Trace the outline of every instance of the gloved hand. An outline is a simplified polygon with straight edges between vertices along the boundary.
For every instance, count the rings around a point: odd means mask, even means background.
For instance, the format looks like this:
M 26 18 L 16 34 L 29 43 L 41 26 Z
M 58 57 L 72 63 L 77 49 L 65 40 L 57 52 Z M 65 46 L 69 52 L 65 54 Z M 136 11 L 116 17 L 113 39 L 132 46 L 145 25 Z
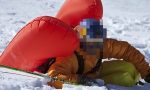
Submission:
M 52 78 L 56 79 L 49 82 L 48 81 L 48 85 L 55 87 L 57 89 L 61 89 L 64 83 L 71 84 L 77 84 L 89 86 L 95 85 L 96 86 L 100 86 L 104 85 L 104 82 L 102 80 L 94 79 L 81 75 L 75 75 L 77 74 L 69 75 L 65 75 L 59 74 L 61 75 L 58 75 L 55 77 Z
M 60 74 L 54 77 L 51 77 L 54 79 L 49 82 L 48 81 L 48 85 L 49 85 L 56 88 L 57 89 L 62 89 L 63 84 L 66 83 L 74 84 L 77 83 L 77 75 L 64 75 Z
M 144 80 L 148 83 L 150 83 L 150 74 L 148 74 Z

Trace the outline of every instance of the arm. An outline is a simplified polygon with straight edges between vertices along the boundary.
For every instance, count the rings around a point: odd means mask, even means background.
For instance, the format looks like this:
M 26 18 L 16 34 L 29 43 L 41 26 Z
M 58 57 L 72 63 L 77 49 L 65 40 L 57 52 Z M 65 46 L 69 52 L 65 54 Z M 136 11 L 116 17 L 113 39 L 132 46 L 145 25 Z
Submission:
M 95 84 L 99 85 L 97 81 L 94 79 L 93 78 L 95 75 L 95 73 L 89 74 L 88 76 L 83 74 L 84 75 L 76 74 L 76 73 L 78 69 L 78 64 L 77 59 L 75 55 L 73 55 L 73 56 L 61 58 L 57 58 L 55 63 L 49 68 L 48 74 L 50 77 L 54 77 L 58 79 L 57 80 L 52 82 L 47 83 L 51 86 L 54 86 L 55 88 L 60 89 L 62 88 L 62 84 L 65 82 L 72 83 L 76 84 L 91 85 L 94 83 Z M 64 82 L 60 82 L 63 81 L 64 81 Z M 84 71 L 86 71 L 85 69 Z
M 149 63 L 146 62 L 144 55 L 140 53 L 137 49 L 132 46 L 127 42 L 123 41 L 118 41 L 114 39 L 105 39 L 104 42 L 104 51 L 103 49 L 104 54 L 104 58 L 113 58 L 122 59 L 132 63 L 133 65 L 134 63 L 134 65 L 140 73 L 143 79 L 144 78 L 149 74 L 150 74 L 150 68 Z
M 78 63 L 76 59 L 75 55 L 71 55 L 73 56 L 65 57 L 60 57 L 56 58 L 56 62 L 50 67 L 48 71 L 48 75 L 51 77 L 57 77 L 59 79 L 70 82 L 76 83 L 77 81 L 77 74 L 76 74 L 78 67 Z M 55 87 L 55 88 L 59 89 L 63 88 L 62 87 L 63 82 L 57 81 L 53 82 L 49 82 L 48 84 Z

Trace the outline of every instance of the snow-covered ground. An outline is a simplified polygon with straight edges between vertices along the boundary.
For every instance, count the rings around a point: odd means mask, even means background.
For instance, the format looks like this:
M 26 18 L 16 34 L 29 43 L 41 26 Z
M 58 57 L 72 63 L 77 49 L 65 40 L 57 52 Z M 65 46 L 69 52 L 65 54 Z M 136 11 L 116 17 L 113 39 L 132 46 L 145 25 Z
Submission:
M 124 40 L 129 42 L 130 43 L 143 53 L 147 59 L 148 62 L 150 62 L 150 9 L 150 0 L 101 0 L 103 1 L 104 11 L 104 17 L 103 19 L 104 23 L 104 27 L 108 29 L 108 37 L 113 38 L 115 38 L 119 40 Z M 65 0 L 0 0 L 0 53 L 2 53 L 8 44 L 20 29 L 30 21 L 35 18 L 42 15 L 55 16 L 59 8 L 64 1 Z M 42 79 L 34 79 L 32 80 L 27 78 L 23 78 L 20 76 L 5 74 L 0 73 L 0 90 L 52 90 L 53 88 L 46 85 L 40 80 Z M 70 90 L 71 87 L 74 90 L 92 90 L 96 89 L 103 90 L 149 90 L 150 86 L 149 84 L 147 84 L 143 87 L 137 87 L 129 88 L 111 85 L 107 86 L 99 87 L 94 87 L 76 86 L 72 86 L 64 85 L 63 89 Z M 23 82 L 23 80 L 25 81 L 27 82 Z M 13 78 L 15 79 L 10 79 Z
M 115 38 L 119 40 L 123 40 L 127 41 L 134 46 L 144 54 L 147 59 L 148 62 L 150 62 L 150 4 L 150 0 L 114 0 L 116 1 L 110 0 L 101 0 L 103 1 L 104 11 L 104 16 L 103 21 L 104 19 L 104 25 L 108 30 L 108 37 L 113 38 Z
M 18 71 L 2 67 L 0 67 L 0 90 L 52 90 L 56 89 L 47 85 L 47 81 L 48 81 L 52 80 L 50 79 L 45 75 L 44 76 L 46 77 L 43 77 L 35 75 L 29 73 L 21 72 L 23 71 Z M 63 90 L 149 90 L 150 86 L 150 84 L 146 84 L 143 86 L 126 87 L 118 86 L 114 85 L 110 85 L 104 86 L 104 83 L 101 79 L 99 82 L 99 86 L 90 86 L 74 85 L 64 84 L 63 86 Z

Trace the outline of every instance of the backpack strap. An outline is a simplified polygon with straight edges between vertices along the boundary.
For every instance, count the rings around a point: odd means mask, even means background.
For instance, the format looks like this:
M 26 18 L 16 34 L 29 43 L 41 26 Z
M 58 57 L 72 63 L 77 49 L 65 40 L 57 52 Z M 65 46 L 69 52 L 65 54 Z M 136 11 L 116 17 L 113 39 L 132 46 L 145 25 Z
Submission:
M 50 66 L 54 63 L 55 63 L 56 59 L 57 58 L 49 58 L 49 59 L 37 68 L 41 73 L 47 73 L 48 70 Z
M 76 52 L 74 52 L 77 58 L 78 62 L 78 72 L 77 70 L 76 74 L 83 74 L 84 70 L 84 61 L 83 56 L 78 54 L 78 52 L 74 51 Z
M 95 64 L 97 65 L 85 74 L 93 73 L 98 71 L 102 63 L 103 55 L 103 42 L 101 42 L 100 45 L 100 56 L 97 63 Z
M 84 61 L 85 61 L 82 55 L 79 55 L 76 51 L 74 52 L 77 57 L 78 63 L 78 72 L 77 70 L 76 74 L 83 74 L 84 70 Z M 94 72 L 98 71 L 101 65 L 103 56 L 103 52 L 100 52 L 100 57 L 97 63 L 96 62 L 96 66 L 86 73 L 85 75 L 90 73 L 94 73 Z
M 96 62 L 96 66 L 86 73 L 87 74 L 93 73 L 99 70 L 100 67 L 102 63 L 102 58 L 99 58 L 97 64 Z M 102 57 L 102 56 L 101 55 L 101 57 Z

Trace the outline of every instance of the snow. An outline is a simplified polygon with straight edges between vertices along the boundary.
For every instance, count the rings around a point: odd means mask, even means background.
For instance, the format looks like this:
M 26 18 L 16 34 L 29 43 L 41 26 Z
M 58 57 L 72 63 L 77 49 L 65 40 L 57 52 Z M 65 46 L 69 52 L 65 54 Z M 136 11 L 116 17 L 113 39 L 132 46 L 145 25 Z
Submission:
M 100 87 L 96 86 L 91 87 L 89 86 L 78 86 L 72 85 L 64 84 L 62 89 L 65 90 L 108 90 L 107 87 L 103 86 Z
M 47 81 L 51 80 L 50 79 L 46 77 L 42 77 L 35 75 L 31 74 L 18 71 L 14 70 L 11 70 L 6 68 L 0 67 L 0 81 L 1 79 L 0 86 L 0 90 L 51 90 L 55 89 L 46 85 Z
M 43 77 L 35 75 L 29 73 L 21 72 L 23 71 L 18 71 L 2 67 L 0 67 L 0 90 L 54 90 L 55 88 L 48 86 L 46 83 L 51 80 L 46 74 L 43 75 L 46 77 Z M 74 85 L 64 84 L 62 90 L 149 90 L 150 86 L 150 84 L 146 84 L 143 86 L 126 87 L 119 86 L 115 85 L 109 85 L 111 84 L 104 86 L 104 81 L 102 80 L 99 81 L 100 86 L 90 86 Z
M 148 62 L 150 62 L 150 26 L 150 9 L 149 3 L 150 5 L 150 0 L 115 0 L 115 2 L 114 2 L 111 0 L 101 0 L 103 1 L 104 11 L 104 16 L 103 20 L 104 24 L 104 27 L 106 27 L 108 31 L 108 37 L 113 38 L 120 40 L 128 41 L 131 44 L 139 50 L 144 54 Z
M 150 0 L 101 0 L 103 1 L 104 11 L 104 15 L 103 19 L 104 27 L 107 28 L 108 32 L 108 37 L 113 38 L 120 40 L 124 40 L 129 42 L 130 43 L 144 54 L 148 62 L 150 62 L 150 8 Z M 0 8 L 1 6 L 0 13 L 0 53 L 2 53 L 6 47 L 19 30 L 30 21 L 35 18 L 39 16 L 47 15 L 50 16 L 55 16 L 59 8 L 65 0 L 0 0 Z M 55 89 L 51 87 L 46 85 L 45 80 L 46 79 L 39 78 L 35 78 L 23 77 L 19 75 L 12 75 L 4 73 L 0 73 L 0 90 L 51 90 Z M 76 86 L 72 85 L 64 84 L 63 90 L 71 90 L 69 89 L 77 90 L 92 90 L 96 89 L 101 90 L 149 90 L 150 86 L 149 84 L 145 84 L 145 85 L 141 87 L 137 86 L 131 88 L 112 85 L 110 85 L 99 87 L 95 86 L 91 87 L 85 86 Z

